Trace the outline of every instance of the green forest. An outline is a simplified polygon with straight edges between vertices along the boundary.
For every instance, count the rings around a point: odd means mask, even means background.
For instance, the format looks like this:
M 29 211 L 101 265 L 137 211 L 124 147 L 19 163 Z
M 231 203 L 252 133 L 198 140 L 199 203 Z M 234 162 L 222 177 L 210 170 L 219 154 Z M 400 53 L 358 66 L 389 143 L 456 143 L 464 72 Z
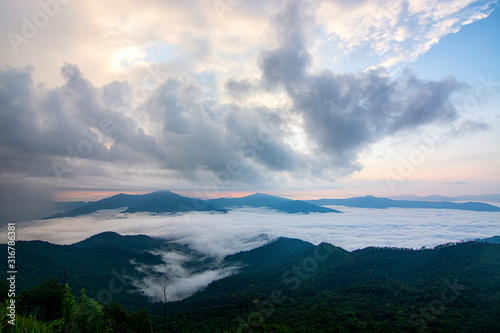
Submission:
M 167 288 L 165 292 L 166 302 L 153 302 L 134 288 L 129 279 L 145 274 L 134 269 L 131 260 L 149 264 L 161 262 L 160 256 L 149 253 L 154 249 L 173 247 L 172 243 L 144 236 L 122 236 L 112 233 L 105 233 L 76 244 L 63 246 L 37 241 L 17 243 L 19 270 L 16 294 L 16 326 L 9 324 L 8 284 L 4 275 L 0 287 L 3 299 L 0 311 L 0 328 L 2 332 L 500 332 L 500 245 L 482 242 L 465 242 L 442 245 L 431 249 L 378 248 L 372 247 L 350 252 L 327 243 L 316 245 L 296 239 L 281 238 L 259 248 L 226 257 L 224 263 L 239 263 L 242 267 L 239 273 L 211 283 L 207 288 L 182 301 L 170 301 Z M 204 265 L 203 260 L 189 265 Z

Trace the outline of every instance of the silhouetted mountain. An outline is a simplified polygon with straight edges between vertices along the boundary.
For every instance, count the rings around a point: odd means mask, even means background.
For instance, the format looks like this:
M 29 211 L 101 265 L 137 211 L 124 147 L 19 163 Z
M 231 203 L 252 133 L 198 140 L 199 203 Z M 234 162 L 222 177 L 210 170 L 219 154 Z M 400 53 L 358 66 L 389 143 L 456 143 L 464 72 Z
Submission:
M 155 196 L 132 206 L 125 211 L 127 213 L 142 212 L 140 211 L 159 213 L 167 212 L 172 213 L 178 212 L 201 211 L 228 212 L 226 209 L 214 207 L 208 201 L 204 201 L 181 196 L 175 193 L 168 191 L 162 191 L 158 192 L 154 192 Z
M 120 193 L 111 197 L 100 200 L 94 202 L 90 202 L 85 205 L 72 209 L 63 213 L 59 213 L 47 218 L 73 217 L 83 215 L 90 214 L 96 211 L 104 209 L 113 209 L 129 207 L 130 206 L 141 203 L 148 199 L 141 195 L 132 195 Z
M 245 207 L 268 208 L 287 213 L 320 213 L 339 212 L 341 211 L 321 206 L 328 205 L 336 205 L 352 207 L 375 208 L 386 208 L 391 207 L 414 208 L 456 209 L 478 211 L 500 211 L 500 207 L 478 202 L 454 203 L 450 201 L 463 201 L 471 198 L 484 199 L 484 201 L 500 201 L 500 194 L 490 194 L 478 196 L 464 196 L 450 197 L 436 196 L 420 197 L 408 195 L 399 197 L 408 200 L 395 200 L 370 196 L 341 199 L 295 200 L 259 193 L 240 198 L 223 198 L 208 200 L 203 200 L 181 196 L 169 191 L 159 191 L 148 194 L 138 195 L 120 194 L 94 202 L 53 202 L 59 212 L 47 218 L 72 217 L 89 214 L 99 210 L 123 208 L 126 213 L 142 212 L 163 213 L 172 213 L 198 211 L 227 212 L 228 209 Z M 430 201 L 421 201 L 420 198 L 424 198 Z
M 261 193 L 257 193 L 246 197 L 236 198 L 223 198 L 210 200 L 210 203 L 219 207 L 232 208 L 242 207 L 267 208 L 276 210 L 281 212 L 292 213 L 328 213 L 333 212 L 337 213 L 341 212 L 337 210 L 319 206 L 309 202 L 298 200 L 293 200 Z
M 171 213 L 193 211 L 208 211 L 225 212 L 225 209 L 216 208 L 206 202 L 200 204 L 199 200 L 184 197 L 169 191 L 159 191 L 142 195 L 117 194 L 111 197 L 107 198 L 81 206 L 63 213 L 58 213 L 48 218 L 72 217 L 89 214 L 102 209 L 111 209 L 124 208 L 124 212 L 128 213 L 145 211 L 149 212 L 160 213 L 166 212 Z
M 435 201 L 463 201 L 486 202 L 500 202 L 500 193 L 491 193 L 493 194 L 471 195 L 465 195 L 450 197 L 438 195 L 423 196 L 407 195 L 398 195 L 392 196 L 389 198 L 396 200 L 400 200 Z
M 63 212 L 77 208 L 88 204 L 88 202 L 80 201 L 65 202 L 61 202 L 53 201 L 54 203 L 55 209 L 59 212 Z
M 481 239 L 475 239 L 474 241 L 480 242 L 484 242 L 496 244 L 500 244 L 500 236 L 497 235 L 492 237 Z
M 132 251 L 140 253 L 159 248 L 165 245 L 166 241 L 161 239 L 153 238 L 146 235 L 128 235 L 123 236 L 115 232 L 104 232 L 90 237 L 82 241 L 72 244 L 72 246 L 80 248 L 101 248 L 116 247 L 128 251 Z
M 500 207 L 478 202 L 457 203 L 449 202 L 420 201 L 402 200 L 394 200 L 386 198 L 381 198 L 370 196 L 365 196 L 363 197 L 357 197 L 346 199 L 327 199 L 309 200 L 308 202 L 320 205 L 336 205 L 352 207 L 367 208 L 378 208 L 382 209 L 390 207 L 407 208 L 422 208 L 445 209 L 453 209 L 477 211 L 500 211 Z
M 298 239 L 294 239 L 281 237 L 268 244 L 253 250 L 240 252 L 232 255 L 227 256 L 223 259 L 227 262 L 239 262 L 245 265 L 250 270 L 254 270 L 271 265 L 288 257 L 296 253 L 306 250 L 306 249 L 315 246 L 311 243 L 307 242 Z
M 259 193 L 241 198 L 224 198 L 209 200 L 203 200 L 185 197 L 169 191 L 158 191 L 152 193 L 141 195 L 136 195 L 120 194 L 94 202 L 89 202 L 82 206 L 70 210 L 63 213 L 59 213 L 47 218 L 73 217 L 90 214 L 98 210 L 123 208 L 125 213 L 145 212 L 160 213 L 172 213 L 196 211 L 219 212 L 225 213 L 230 208 L 242 207 L 246 206 L 260 208 L 268 208 L 287 213 L 316 213 L 340 212 L 336 210 L 315 205 L 306 201 L 294 200 Z

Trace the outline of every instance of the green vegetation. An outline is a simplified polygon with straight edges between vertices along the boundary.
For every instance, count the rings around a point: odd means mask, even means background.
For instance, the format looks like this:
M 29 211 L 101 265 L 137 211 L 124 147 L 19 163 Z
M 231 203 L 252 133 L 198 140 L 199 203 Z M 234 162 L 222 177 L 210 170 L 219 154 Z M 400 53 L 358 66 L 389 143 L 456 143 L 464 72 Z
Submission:
M 41 332 L 45 333 L 74 332 L 86 333 L 113 332 L 131 333 L 138 332 L 153 332 L 153 325 L 148 312 L 143 309 L 136 312 L 129 312 L 123 309 L 120 304 L 102 305 L 87 296 L 85 290 L 81 290 L 78 303 L 68 285 L 59 284 L 54 278 L 43 283 L 43 284 L 25 292 L 23 296 L 17 298 L 17 312 L 14 325 L 10 324 L 11 319 L 8 315 L 7 300 L 0 308 L 0 332 Z M 31 298 L 25 295 L 42 295 L 48 297 L 49 301 L 45 305 L 41 299 L 34 303 Z M 54 291 L 46 288 L 50 286 L 55 288 Z M 59 301 L 54 303 L 55 298 Z M 34 315 L 35 311 L 39 316 Z
M 317 246 L 298 240 L 282 238 L 263 247 L 227 257 L 225 261 L 240 262 L 245 268 L 240 273 L 212 283 L 204 290 L 182 301 L 167 303 L 166 310 L 163 302 L 153 303 L 145 302 L 142 295 L 123 290 L 114 298 L 124 297 L 128 302 L 127 308 L 116 302 L 101 304 L 87 294 L 87 287 L 96 283 L 89 274 L 79 273 L 80 289 L 76 281 L 67 279 L 73 290 L 55 278 L 47 279 L 21 292 L 16 299 L 17 321 L 15 327 L 9 324 L 7 304 L 2 301 L 0 312 L 0 327 L 2 332 L 127 332 L 400 332 L 500 332 L 500 244 L 469 242 L 442 245 L 432 249 L 368 248 L 350 252 L 326 243 Z M 76 248 L 73 264 L 79 268 L 90 254 L 79 250 L 94 250 L 94 260 L 98 261 L 103 252 L 96 251 L 106 242 L 105 250 L 115 255 L 124 255 L 123 249 L 107 247 L 121 240 L 116 234 L 106 234 L 85 243 L 92 248 Z M 145 236 L 138 238 L 127 238 L 124 242 L 138 249 L 150 248 L 155 242 Z M 8 286 L 2 281 L 0 288 L 4 296 Z M 43 248 L 53 246 L 61 251 L 60 246 L 44 243 Z M 130 252 L 127 256 L 137 258 L 140 253 Z M 99 287 L 107 288 L 109 280 Z

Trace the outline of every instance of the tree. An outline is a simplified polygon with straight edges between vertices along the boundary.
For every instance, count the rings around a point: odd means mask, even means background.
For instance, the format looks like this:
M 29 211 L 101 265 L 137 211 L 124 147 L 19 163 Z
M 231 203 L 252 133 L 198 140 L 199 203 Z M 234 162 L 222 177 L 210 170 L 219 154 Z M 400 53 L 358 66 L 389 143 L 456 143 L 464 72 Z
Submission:
M 88 298 L 84 290 L 82 288 L 80 295 L 80 304 L 77 304 L 74 297 L 71 293 L 69 286 L 66 285 L 65 297 L 63 303 L 63 320 L 65 331 L 72 331 L 77 330 L 83 333 L 94 333 L 101 332 L 104 327 L 104 316 L 102 306 L 94 300 Z
M 167 295 L 170 291 L 171 290 L 170 285 L 170 281 L 166 278 L 168 277 L 164 276 L 162 281 L 161 288 L 164 298 L 164 316 L 163 320 L 164 330 L 166 333 L 166 322 L 167 304 Z
M 38 320 L 51 321 L 62 317 L 62 307 L 65 291 L 65 286 L 59 282 L 56 278 L 52 278 L 34 287 L 30 290 L 25 290 L 18 296 L 18 311 L 23 314 L 28 315 L 32 314 L 36 316 Z

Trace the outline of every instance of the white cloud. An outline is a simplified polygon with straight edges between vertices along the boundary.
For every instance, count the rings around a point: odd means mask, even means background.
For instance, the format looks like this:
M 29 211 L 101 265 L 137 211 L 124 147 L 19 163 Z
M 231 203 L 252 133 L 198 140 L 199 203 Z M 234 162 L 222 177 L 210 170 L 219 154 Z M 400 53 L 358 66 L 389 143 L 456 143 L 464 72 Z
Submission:
M 340 52 L 346 55 L 358 50 L 366 50 L 374 56 L 370 67 L 384 66 L 390 67 L 415 61 L 418 57 L 426 52 L 443 37 L 449 34 L 458 32 L 462 26 L 473 22 L 489 15 L 498 1 L 482 1 L 470 0 L 448 1 L 427 0 L 395 1 L 369 0 L 357 3 L 326 1 L 322 3 L 317 15 L 319 23 L 323 25 L 328 35 L 328 42 Z
M 262 209 L 241 209 L 233 210 L 226 214 L 193 213 L 180 215 L 117 214 L 120 210 L 101 211 L 87 216 L 18 223 L 18 237 L 23 240 L 44 240 L 60 244 L 67 244 L 79 241 L 103 231 L 114 231 L 124 235 L 141 234 L 172 239 L 203 254 L 219 258 L 239 251 L 248 250 L 265 243 L 267 238 L 258 237 L 265 234 L 272 238 L 284 236 L 298 238 L 315 243 L 326 242 L 351 250 L 372 246 L 387 246 L 410 247 L 433 246 L 448 242 L 487 237 L 500 233 L 499 212 L 477 212 L 454 210 L 414 209 L 370 209 L 333 207 L 342 211 L 342 214 L 284 214 Z
M 500 213 L 423 209 L 367 209 L 340 207 L 333 207 L 344 212 L 339 214 L 285 214 L 263 209 L 237 209 L 225 214 L 193 213 L 182 215 L 119 214 L 121 209 L 100 211 L 87 216 L 18 223 L 16 231 L 19 240 L 43 240 L 61 244 L 70 244 L 104 231 L 114 231 L 124 235 L 144 234 L 164 238 L 189 247 L 193 252 L 182 253 L 177 251 L 155 253 L 162 256 L 164 264 L 153 266 L 137 266 L 140 271 L 147 273 L 145 278 L 134 281 L 134 285 L 150 297 L 160 300 L 163 296 L 161 285 L 167 276 L 170 289 L 168 300 L 182 299 L 207 286 L 210 282 L 235 273 L 239 267 L 221 265 L 220 259 L 227 255 L 252 249 L 265 244 L 270 240 L 279 237 L 297 238 L 317 244 L 327 242 L 348 250 L 354 250 L 371 246 L 385 246 L 413 248 L 430 247 L 450 242 L 489 237 L 500 234 Z M 183 263 L 196 261 L 200 264 L 205 256 L 213 258 L 212 264 L 194 267 L 189 265 L 184 268 Z

